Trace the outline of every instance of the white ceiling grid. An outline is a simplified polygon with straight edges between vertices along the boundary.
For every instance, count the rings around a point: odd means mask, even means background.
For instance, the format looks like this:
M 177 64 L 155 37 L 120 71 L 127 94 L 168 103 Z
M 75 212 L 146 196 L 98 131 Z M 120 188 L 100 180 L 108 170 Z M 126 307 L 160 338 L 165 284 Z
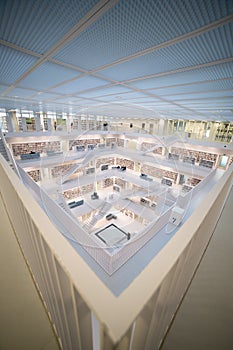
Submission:
M 233 121 L 233 1 L 227 0 L 64 0 L 1 0 L 0 7 L 0 107 L 8 109 L 18 108 L 41 111 L 76 113 L 103 114 L 113 117 L 150 118 L 178 118 Z

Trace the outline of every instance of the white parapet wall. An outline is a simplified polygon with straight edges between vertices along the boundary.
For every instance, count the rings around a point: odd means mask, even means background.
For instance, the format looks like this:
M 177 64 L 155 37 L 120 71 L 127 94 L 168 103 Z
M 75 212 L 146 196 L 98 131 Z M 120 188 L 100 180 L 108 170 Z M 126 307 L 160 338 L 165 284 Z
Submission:
M 75 349 L 96 350 L 113 350 L 117 349 L 126 350 L 150 350 L 158 347 L 189 284 L 211 236 L 232 185 L 233 164 L 223 175 L 220 182 L 215 185 L 198 208 L 166 245 L 145 268 L 119 296 L 115 296 L 103 283 L 69 244 L 52 223 L 4 159 L 0 155 L 0 186 L 1 196 L 24 255 L 29 265 L 44 302 L 61 341 L 63 350 Z

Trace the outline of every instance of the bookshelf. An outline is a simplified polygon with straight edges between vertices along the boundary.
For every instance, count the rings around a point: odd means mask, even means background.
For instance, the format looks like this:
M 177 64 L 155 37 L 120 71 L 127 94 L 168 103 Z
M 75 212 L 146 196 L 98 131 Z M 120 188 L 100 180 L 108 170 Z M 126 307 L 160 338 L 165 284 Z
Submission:
M 59 165 L 52 168 L 51 169 L 51 173 L 52 177 L 56 178 L 57 177 L 61 176 L 62 175 L 71 168 L 72 168 L 73 164 L 62 164 L 64 165 Z
M 100 158 L 96 160 L 96 170 L 98 167 L 99 169 L 101 165 L 106 164 L 110 165 L 114 165 L 115 161 L 115 158 L 113 157 L 109 157 L 107 158 Z
M 23 126 L 22 117 L 18 117 L 18 123 L 19 131 L 23 131 Z
M 122 166 L 132 170 L 134 170 L 134 165 L 135 165 L 134 161 L 128 159 L 122 158 L 116 158 L 116 165 L 118 166 Z
M 186 184 L 184 185 L 189 185 L 193 187 L 195 187 L 201 180 L 202 179 L 194 178 L 189 178 L 186 180 Z
M 168 186 L 172 186 L 173 185 L 173 181 L 171 179 L 164 177 L 163 177 L 161 181 L 162 184 Z
M 190 186 L 184 184 L 182 187 L 182 190 L 181 191 L 185 193 L 187 193 L 192 190 L 192 188 L 194 187 Z
M 154 167 L 149 165 L 145 165 L 145 163 L 141 168 L 141 173 L 149 175 L 153 177 L 160 178 L 167 178 L 172 180 L 175 182 L 177 181 L 178 173 L 176 172 L 171 171 Z
M 89 130 L 94 130 L 95 126 L 94 120 L 90 119 L 92 120 L 89 120 Z
M 124 214 L 126 216 L 131 218 L 132 219 L 136 218 L 135 217 L 135 213 L 132 211 L 128 209 L 123 208 L 123 209 L 120 210 L 122 214 Z
M 233 157 L 231 157 L 228 164 L 228 167 L 230 167 L 230 166 L 233 162 Z
M 195 158 L 193 157 L 189 157 L 185 156 L 183 157 L 183 161 L 184 163 L 193 164 L 194 166 L 195 162 Z
M 113 178 L 107 178 L 103 180 L 102 181 L 102 188 L 106 188 L 112 186 L 113 186 L 113 181 L 114 183 Z
M 106 138 L 105 143 L 106 141 L 106 146 L 110 146 L 114 143 L 116 143 L 116 138 Z
M 204 159 L 210 161 L 216 162 L 218 156 L 217 154 L 200 151 L 199 151 L 188 149 L 177 147 L 172 147 L 171 149 L 171 153 L 179 155 L 180 159 L 187 158 L 195 158 L 196 162 L 199 163 L 201 159 Z
M 162 155 L 163 149 L 163 147 L 158 147 L 152 151 L 154 152 L 152 153 Z
M 105 179 L 104 179 L 100 181 L 97 182 L 97 187 L 98 189 L 102 189 L 113 186 L 114 185 L 114 181 L 113 178 L 107 178 Z
M 132 184 L 132 188 L 133 192 L 137 192 L 141 190 L 141 187 L 134 184 Z
M 179 160 L 179 154 L 173 153 L 168 153 L 168 159 L 177 160 Z
M 230 142 L 232 138 L 233 134 L 233 123 L 219 123 L 219 124 L 216 131 L 215 137 L 215 141 L 228 142 Z
M 158 145 L 155 143 L 142 142 L 141 146 L 141 150 L 143 151 L 147 151 L 155 147 L 156 146 Z
M 87 168 L 85 171 L 85 174 L 88 174 L 86 175 L 91 174 L 95 173 L 95 167 L 89 167 L 91 168 Z
M 86 129 L 87 131 L 87 124 L 86 119 L 81 119 L 81 130 L 85 131 Z
M 124 139 L 117 138 L 117 145 L 120 147 L 124 147 L 124 141 L 125 143 Z
M 96 138 L 95 139 L 91 138 L 89 139 L 84 139 L 70 140 L 69 143 L 69 150 L 73 150 L 71 149 L 75 146 L 79 146 L 84 145 L 85 147 L 89 144 L 95 145 L 96 146 L 100 143 L 100 139 Z
M 78 130 L 79 126 L 79 120 L 77 119 L 73 119 L 73 130 Z
M 47 116 L 44 116 L 43 119 L 44 128 L 47 132 L 48 130 L 48 121 Z
M 90 184 L 89 184 L 81 186 L 80 190 L 82 195 L 89 193 L 94 191 L 94 184 L 92 183 Z
M 123 189 L 125 189 L 127 184 L 128 183 L 124 180 L 119 178 L 115 178 L 115 184 L 119 186 Z
M 27 172 L 28 175 L 36 182 L 40 181 L 41 179 L 41 174 L 39 169 L 35 169 L 37 170 L 32 170 Z
M 96 130 L 102 130 L 102 125 L 101 121 L 98 121 L 97 119 L 96 124 Z
M 79 187 L 75 187 L 75 188 L 70 189 L 63 192 L 63 194 L 64 198 L 68 200 L 76 198 L 80 196 L 81 194 L 80 188 Z
M 201 159 L 199 163 L 199 166 L 210 168 L 213 168 L 214 164 L 214 162 L 209 160 L 203 159 Z
M 18 143 L 12 144 L 12 148 L 13 154 L 14 156 L 18 156 L 22 154 L 28 154 L 32 152 L 41 153 L 46 152 L 47 150 L 59 152 L 60 150 L 60 141 L 51 141 L 47 142 L 40 142 L 22 143 Z

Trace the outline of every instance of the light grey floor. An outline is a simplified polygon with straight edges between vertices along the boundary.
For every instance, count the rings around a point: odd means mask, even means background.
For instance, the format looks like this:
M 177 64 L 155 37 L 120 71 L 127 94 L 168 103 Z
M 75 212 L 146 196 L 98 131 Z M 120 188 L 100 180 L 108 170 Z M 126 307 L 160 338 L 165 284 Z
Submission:
M 0 196 L 0 350 L 56 350 L 60 349 L 51 325 L 46 313 L 44 307 L 36 289 L 13 232 Z
M 233 208 L 233 187 L 229 196 L 212 238 L 186 295 L 179 309 L 162 346 L 161 350 L 233 350 Z

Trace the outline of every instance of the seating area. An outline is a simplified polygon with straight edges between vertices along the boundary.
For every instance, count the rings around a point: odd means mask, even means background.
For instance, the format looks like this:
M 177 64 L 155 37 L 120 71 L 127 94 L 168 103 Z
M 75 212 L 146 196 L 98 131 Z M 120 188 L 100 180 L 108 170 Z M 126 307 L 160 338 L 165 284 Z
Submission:
M 20 156 L 21 160 L 35 159 L 40 158 L 40 153 L 36 152 L 30 152 L 32 153 L 25 154 L 21 154 Z
M 73 201 L 69 203 L 68 204 L 69 208 L 72 209 L 76 207 L 84 204 L 84 200 L 83 199 L 78 201 Z
M 151 178 L 147 176 L 149 175 L 142 173 L 141 173 L 140 178 L 142 178 L 144 180 L 152 182 L 154 180 Z
M 106 219 L 109 221 L 113 219 L 117 219 L 117 216 L 111 213 L 110 213 L 106 215 Z
M 91 196 L 91 198 L 92 200 L 99 199 L 99 194 L 98 196 L 97 192 L 94 192 Z

